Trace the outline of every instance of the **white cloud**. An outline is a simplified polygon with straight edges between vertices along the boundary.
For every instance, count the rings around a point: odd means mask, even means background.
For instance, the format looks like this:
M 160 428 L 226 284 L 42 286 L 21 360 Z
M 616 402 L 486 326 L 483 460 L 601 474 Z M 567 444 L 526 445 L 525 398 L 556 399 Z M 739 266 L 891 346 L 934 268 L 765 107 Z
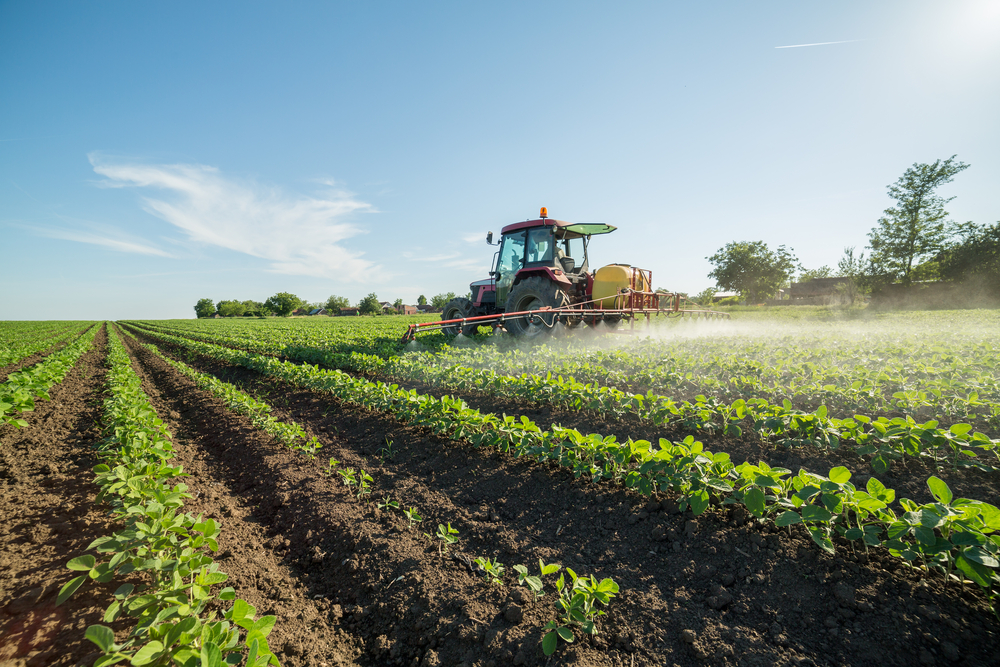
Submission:
M 102 246 L 121 252 L 167 257 L 173 257 L 173 255 L 153 246 L 137 241 L 121 238 L 115 238 L 102 234 L 57 228 L 31 227 L 34 232 L 50 238 L 60 239 Z
M 362 253 L 348 251 L 340 245 L 345 240 L 363 232 L 345 219 L 353 213 L 374 210 L 371 206 L 342 189 L 333 181 L 320 181 L 327 188 L 321 197 L 291 195 L 278 188 L 251 183 L 240 183 L 224 178 L 216 168 L 202 165 L 171 165 L 111 164 L 92 154 L 90 160 L 95 172 L 108 178 L 99 185 L 112 188 L 130 187 L 151 188 L 166 191 L 168 196 L 163 198 L 147 197 L 143 198 L 145 210 L 183 231 L 192 241 L 224 248 L 271 261 L 272 272 L 371 282 L 375 267 L 372 262 L 361 258 Z
M 485 243 L 486 237 L 486 233 L 472 233 L 461 236 L 462 240 L 467 243 Z
M 779 46 L 773 47 L 776 49 L 799 48 L 806 47 L 841 44 L 858 42 L 863 40 L 843 40 L 839 41 L 834 41 L 818 43 L 813 43 Z

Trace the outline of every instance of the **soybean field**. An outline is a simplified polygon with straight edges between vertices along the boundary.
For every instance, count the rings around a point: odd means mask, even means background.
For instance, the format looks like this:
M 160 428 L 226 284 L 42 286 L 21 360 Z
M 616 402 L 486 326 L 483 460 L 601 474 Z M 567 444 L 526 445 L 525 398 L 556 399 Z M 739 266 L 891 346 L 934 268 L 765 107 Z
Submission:
M 398 342 L 408 325 L 428 316 L 335 317 L 98 322 L 0 322 L 0 515 L 0 664 L 267 665 L 610 665 L 996 665 L 1000 657 L 1000 313 L 995 311 L 873 312 L 800 307 L 734 311 L 731 321 L 667 320 L 620 330 L 563 330 L 532 344 L 484 329 L 472 337 L 431 334 L 405 345 Z

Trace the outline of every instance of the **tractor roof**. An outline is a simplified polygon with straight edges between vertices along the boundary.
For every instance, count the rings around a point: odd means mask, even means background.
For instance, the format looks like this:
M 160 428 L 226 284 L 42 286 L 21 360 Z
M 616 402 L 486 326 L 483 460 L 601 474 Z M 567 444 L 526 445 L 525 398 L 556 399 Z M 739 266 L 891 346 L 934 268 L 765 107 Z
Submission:
M 582 236 L 610 233 L 616 229 L 616 227 L 602 223 L 575 223 L 548 218 L 540 218 L 511 224 L 504 227 L 501 233 L 506 234 L 518 230 L 546 226 L 563 228 L 567 232 L 573 232 Z

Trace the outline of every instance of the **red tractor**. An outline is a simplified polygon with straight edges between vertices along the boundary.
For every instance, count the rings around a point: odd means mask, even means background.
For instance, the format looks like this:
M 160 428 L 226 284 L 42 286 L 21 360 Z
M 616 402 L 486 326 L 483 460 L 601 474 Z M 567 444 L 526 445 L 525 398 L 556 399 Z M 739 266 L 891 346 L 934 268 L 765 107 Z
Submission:
M 455 298 L 446 304 L 439 322 L 411 325 L 402 341 L 413 341 L 415 333 L 442 329 L 445 333 L 471 335 L 481 326 L 491 326 L 521 337 L 532 338 L 548 335 L 558 321 L 569 327 L 605 322 L 613 326 L 624 320 L 634 321 L 635 315 L 698 313 L 728 317 L 724 312 L 680 310 L 681 294 L 652 292 L 651 272 L 624 264 L 611 264 L 590 272 L 588 250 L 591 237 L 615 231 L 616 227 L 602 223 L 573 223 L 549 218 L 543 206 L 539 218 L 504 226 L 489 278 L 471 283 L 471 298 Z M 487 242 L 494 245 L 491 231 L 487 236 Z

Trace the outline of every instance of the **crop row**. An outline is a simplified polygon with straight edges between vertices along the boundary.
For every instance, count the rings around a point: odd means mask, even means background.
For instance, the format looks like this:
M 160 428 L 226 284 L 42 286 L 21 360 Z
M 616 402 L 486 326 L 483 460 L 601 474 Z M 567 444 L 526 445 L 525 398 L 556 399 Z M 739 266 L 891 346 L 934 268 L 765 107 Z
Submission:
M 128 635 L 120 644 L 109 626 L 97 624 L 88 627 L 85 635 L 103 654 L 94 664 L 98 667 L 128 660 L 131 665 L 223 666 L 241 663 L 245 651 L 248 666 L 278 665 L 265 640 L 275 622 L 273 615 L 255 619 L 256 610 L 227 587 L 213 595 L 212 588 L 228 579 L 208 553 L 219 550 L 216 540 L 221 528 L 214 521 L 182 512 L 183 501 L 190 497 L 184 484 L 176 481 L 184 475 L 181 467 L 169 465 L 174 453 L 168 432 L 152 408 L 119 338 L 109 328 L 108 381 L 110 395 L 104 402 L 104 425 L 107 436 L 98 450 L 104 462 L 94 467 L 99 492 L 96 502 L 104 502 L 123 528 L 90 544 L 86 551 L 96 551 L 99 558 L 87 553 L 68 562 L 67 568 L 83 573 L 66 582 L 57 596 L 61 604 L 90 579 L 103 584 L 118 579 L 128 579 L 118 587 L 103 617 L 105 624 L 132 618 Z M 214 609 L 223 601 L 232 601 L 221 620 Z
M 938 569 L 951 578 L 975 580 L 990 596 L 1000 577 L 996 571 L 1000 563 L 1000 509 L 978 500 L 954 499 L 944 482 L 932 476 L 927 483 L 937 502 L 922 505 L 900 498 L 900 515 L 889 506 L 896 494 L 872 478 L 863 492 L 849 482 L 851 474 L 846 468 L 834 468 L 826 477 L 802 470 L 794 477 L 790 471 L 745 463 L 735 467 L 726 452 L 710 453 L 690 436 L 680 443 L 660 439 L 658 446 L 643 440 L 620 443 L 612 436 L 588 435 L 555 426 L 546 432 L 525 417 L 498 416 L 469 408 L 464 402 L 445 396 L 441 399 L 377 382 L 354 377 L 340 371 L 280 361 L 268 356 L 242 352 L 211 344 L 173 338 L 178 344 L 205 356 L 244 366 L 288 383 L 331 394 L 344 401 L 394 415 L 402 421 L 431 428 L 454 439 L 463 439 L 478 447 L 492 447 L 569 468 L 577 475 L 616 483 L 646 495 L 661 491 L 679 495 L 682 508 L 700 514 L 713 504 L 742 504 L 758 519 L 772 519 L 780 526 L 802 523 L 814 541 L 824 550 L 833 553 L 835 536 L 866 548 L 884 545 L 892 554 L 922 567 Z
M 875 473 L 883 474 L 894 460 L 907 457 L 925 457 L 948 462 L 955 467 L 969 466 L 989 470 L 1000 455 L 1000 442 L 974 430 L 970 424 L 956 423 L 942 429 L 934 419 L 920 424 L 911 417 L 873 417 L 858 415 L 846 418 L 831 417 L 824 405 L 812 412 L 796 410 L 787 399 L 780 404 L 773 404 L 762 398 L 740 399 L 727 403 L 715 397 L 697 396 L 694 401 L 676 400 L 652 393 L 637 394 L 561 376 L 524 374 L 517 376 L 506 375 L 491 369 L 429 363 L 425 355 L 408 355 L 397 357 L 335 352 L 315 348 L 285 347 L 283 355 L 295 360 L 403 380 L 417 380 L 429 384 L 457 390 L 473 389 L 490 395 L 558 405 L 569 409 L 590 411 L 607 418 L 619 418 L 627 414 L 655 425 L 680 424 L 684 429 L 740 436 L 743 428 L 750 428 L 763 440 L 786 446 L 810 445 L 825 448 L 838 448 L 842 440 L 852 442 L 858 454 L 870 456 Z
M 610 577 L 599 581 L 592 575 L 578 576 L 574 570 L 568 567 L 554 582 L 558 618 L 545 624 L 542 648 L 546 656 L 554 653 L 560 640 L 574 642 L 572 628 L 579 628 L 582 632 L 593 635 L 597 633 L 596 618 L 604 613 L 597 605 L 606 606 L 619 592 L 619 586 Z M 270 406 L 244 393 L 232 385 L 166 356 L 153 345 L 139 343 L 179 372 L 195 381 L 199 387 L 223 399 L 229 408 L 250 418 L 253 424 L 293 449 L 312 457 L 322 446 L 314 437 L 310 442 L 300 425 L 277 421 L 270 413 Z M 336 471 L 349 491 L 360 500 L 371 494 L 373 478 L 362 469 L 345 468 L 337 469 L 338 461 L 330 459 L 325 475 L 330 476 Z M 543 595 L 544 577 L 558 572 L 562 567 L 558 564 L 546 564 L 539 561 L 539 575 L 530 575 L 525 565 L 515 565 L 519 583 L 529 587 L 537 598 Z M 439 555 L 458 540 L 458 531 L 449 524 L 439 524 L 436 534 L 423 533 L 428 540 L 438 540 Z M 490 583 L 502 583 L 505 567 L 496 560 L 481 557 L 474 560 Z M 400 503 L 387 497 L 376 506 L 387 511 L 400 510 L 412 525 L 423 521 L 415 508 L 401 509 Z
M 77 361 L 91 346 L 99 327 L 93 325 L 89 331 L 72 343 L 47 357 L 37 364 L 19 372 L 11 373 L 0 387 L 0 425 L 11 424 L 20 427 L 27 426 L 27 422 L 16 415 L 33 410 L 36 399 L 49 400 L 48 389 L 61 382 Z
M 885 412 L 906 411 L 925 421 L 929 416 L 989 421 L 1000 428 L 1000 380 L 994 370 L 1000 363 L 1000 348 L 993 339 L 974 326 L 967 335 L 911 327 L 903 333 L 887 325 L 868 324 L 865 328 L 829 331 L 829 327 L 798 330 L 793 333 L 745 332 L 734 324 L 736 335 L 721 332 L 712 338 L 642 339 L 633 343 L 616 343 L 613 350 L 594 349 L 585 345 L 533 346 L 529 351 L 508 345 L 474 345 L 462 348 L 442 347 L 436 337 L 420 339 L 435 346 L 435 355 L 424 355 L 424 363 L 463 364 L 472 367 L 489 367 L 502 374 L 543 374 L 548 373 L 630 390 L 717 395 L 723 401 L 760 397 L 779 403 L 785 398 L 814 409 L 823 404 L 839 412 Z M 264 327 L 245 322 L 215 322 L 155 323 L 155 327 L 260 353 L 284 354 L 286 349 L 309 348 L 343 353 L 366 352 L 385 357 L 397 356 L 403 351 L 388 328 L 379 335 L 373 324 L 358 323 L 354 329 L 347 325 L 354 319 L 335 327 L 323 323 L 299 322 Z
M 267 433 L 283 444 L 294 450 L 303 452 L 312 456 L 322 447 L 316 438 L 309 438 L 300 424 L 293 422 L 283 422 L 273 417 L 271 406 L 247 394 L 231 384 L 220 380 L 208 374 L 200 372 L 183 363 L 163 355 L 154 345 L 142 344 L 137 342 L 179 372 L 194 381 L 200 388 L 210 392 L 223 400 L 227 407 L 237 413 L 246 416 L 255 427 Z M 131 332 L 124 332 L 134 339 Z
M 0 367 L 15 363 L 38 352 L 43 351 L 73 336 L 77 335 L 87 327 L 62 323 L 62 326 L 52 327 L 51 323 L 45 323 L 51 325 L 46 328 L 40 328 L 11 332 L 5 332 L 9 335 L 0 339 Z

